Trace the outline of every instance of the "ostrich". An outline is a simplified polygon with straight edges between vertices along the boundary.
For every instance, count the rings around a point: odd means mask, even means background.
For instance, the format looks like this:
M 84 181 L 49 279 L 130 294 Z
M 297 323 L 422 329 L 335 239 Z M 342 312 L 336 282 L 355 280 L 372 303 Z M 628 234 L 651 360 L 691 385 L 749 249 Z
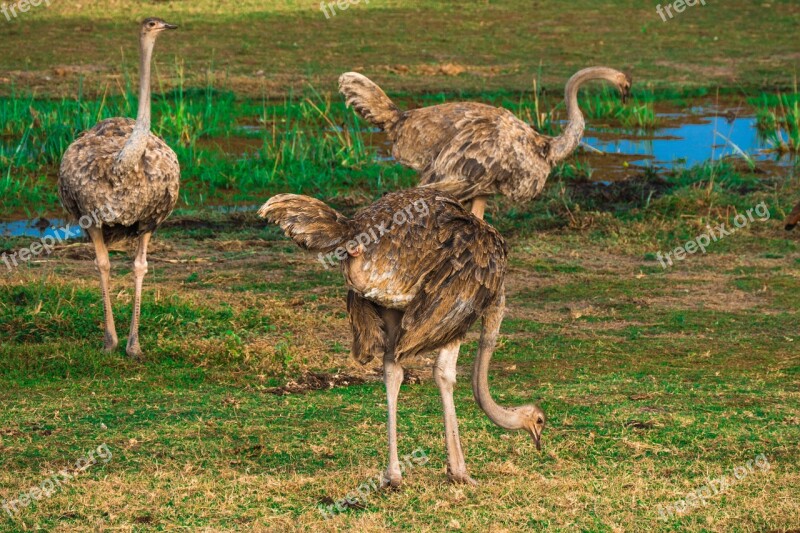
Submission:
M 148 18 L 140 24 L 140 94 L 136 121 L 126 118 L 111 118 L 102 121 L 81 135 L 64 153 L 59 172 L 59 198 L 72 219 L 93 220 L 87 231 L 95 247 L 97 267 L 99 271 L 104 311 L 105 332 L 104 345 L 106 351 L 114 351 L 118 344 L 110 297 L 110 264 L 107 244 L 126 238 L 137 238 L 138 244 L 133 269 L 135 284 L 134 306 L 126 353 L 135 358 L 142 356 L 138 333 L 143 280 L 147 270 L 147 248 L 152 233 L 171 213 L 178 198 L 180 168 L 176 155 L 164 141 L 150 132 L 151 116 L 150 70 L 152 54 L 156 39 L 160 32 L 178 28 L 158 18 Z
M 383 480 L 383 486 L 399 487 L 402 478 L 397 446 L 397 400 L 405 361 L 422 353 L 440 350 L 433 371 L 443 405 L 448 478 L 453 482 L 476 484 L 468 474 L 460 440 L 453 396 L 460 341 L 478 318 L 483 317 L 481 340 L 472 373 L 473 392 L 477 402 L 491 420 L 504 429 L 529 431 L 538 448 L 545 421 L 543 411 L 535 405 L 506 409 L 495 403 L 488 390 L 488 370 L 504 312 L 504 281 L 507 264 L 507 253 L 504 240 L 496 230 L 464 209 L 454 197 L 431 188 L 417 188 L 388 194 L 348 219 L 318 200 L 304 196 L 284 194 L 273 197 L 259 211 L 261 216 L 278 225 L 302 248 L 334 255 L 339 259 L 348 289 L 347 308 L 353 335 L 352 356 L 363 365 L 376 357 L 383 357 L 384 379 L 387 393 L 389 461 Z
M 566 84 L 565 99 L 569 122 L 561 135 L 555 138 L 543 135 L 505 109 L 474 102 L 441 104 L 402 112 L 375 83 L 359 73 L 349 72 L 339 77 L 339 91 L 346 97 L 346 103 L 365 119 L 386 132 L 393 143 L 393 156 L 399 162 L 421 173 L 420 185 L 432 185 L 455 196 L 463 203 L 472 202 L 471 211 L 482 219 L 488 196 L 496 194 L 506 195 L 516 202 L 528 202 L 540 193 L 553 166 L 567 158 L 577 147 L 583 135 L 585 122 L 577 101 L 578 90 L 587 81 L 597 79 L 609 80 L 618 87 L 624 99 L 629 95 L 631 84 L 629 76 L 611 68 L 593 67 L 578 71 Z

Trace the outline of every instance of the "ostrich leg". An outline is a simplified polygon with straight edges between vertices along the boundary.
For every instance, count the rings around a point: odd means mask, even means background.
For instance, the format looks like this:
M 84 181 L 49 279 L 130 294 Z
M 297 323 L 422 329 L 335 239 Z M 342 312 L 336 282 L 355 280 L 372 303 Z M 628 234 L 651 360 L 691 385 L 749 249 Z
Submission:
M 471 212 L 477 217 L 483 220 L 484 216 L 485 209 L 487 204 L 487 197 L 483 196 L 480 196 L 473 199 L 471 206 Z
M 96 265 L 100 275 L 101 290 L 103 299 L 105 336 L 104 337 L 104 347 L 105 351 L 110 352 L 114 351 L 118 345 L 118 339 L 115 326 L 110 296 L 110 259 L 101 228 L 93 227 L 89 227 L 87 231 L 94 245 L 96 254 Z
M 401 314 L 395 310 L 386 310 L 382 313 L 387 332 L 388 344 L 384 357 L 384 381 L 386 386 L 388 415 L 387 426 L 389 453 L 389 463 L 382 483 L 382 487 L 390 486 L 395 489 L 401 485 L 402 473 L 398 453 L 397 430 L 397 401 L 404 374 L 403 367 L 395 360 L 395 345 L 400 326 Z
M 139 342 L 139 326 L 143 281 L 148 269 L 147 258 L 147 247 L 152 233 L 144 233 L 139 239 L 133 270 L 135 282 L 135 290 L 133 312 L 130 331 L 126 351 L 127 355 L 133 358 L 137 358 L 141 357 L 142 353 Z
M 445 433 L 448 461 L 447 473 L 451 482 L 477 485 L 477 482 L 468 475 L 464 456 L 461 446 L 453 394 L 456 381 L 456 366 L 461 342 L 455 342 L 440 350 L 434 369 L 434 378 L 440 390 L 444 416 Z

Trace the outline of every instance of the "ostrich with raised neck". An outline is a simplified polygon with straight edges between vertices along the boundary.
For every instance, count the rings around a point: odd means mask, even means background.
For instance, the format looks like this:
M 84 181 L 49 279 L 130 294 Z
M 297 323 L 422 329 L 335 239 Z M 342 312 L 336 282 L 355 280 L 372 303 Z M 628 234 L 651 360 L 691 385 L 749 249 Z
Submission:
M 420 185 L 436 187 L 452 194 L 466 205 L 471 203 L 472 212 L 482 219 L 488 197 L 497 194 L 505 195 L 515 202 L 522 203 L 530 201 L 540 193 L 553 167 L 568 157 L 578 146 L 584 133 L 585 121 L 578 105 L 578 91 L 583 84 L 591 80 L 606 80 L 616 85 L 625 100 L 630 93 L 631 77 L 621 72 L 607 67 L 593 67 L 578 71 L 566 84 L 565 95 L 568 123 L 560 136 L 554 137 L 543 135 L 505 109 L 474 102 L 448 103 L 401 112 L 378 85 L 359 73 L 347 72 L 339 78 L 339 90 L 359 115 L 386 132 L 393 145 L 392 154 L 397 161 L 418 171 L 421 176 Z
M 482 334 L 472 374 L 473 392 L 478 404 L 493 422 L 506 429 L 528 431 L 539 449 L 545 419 L 542 410 L 534 405 L 511 408 L 500 407 L 491 397 L 488 384 L 488 371 L 504 312 L 504 281 L 507 268 L 507 250 L 502 236 L 487 223 L 469 213 L 455 198 L 434 189 L 421 187 L 388 194 L 348 219 L 318 200 L 304 196 L 284 194 L 273 197 L 260 209 L 260 215 L 277 224 L 301 247 L 315 252 L 328 253 L 336 250 L 349 291 L 347 309 L 353 335 L 352 356 L 363 365 L 375 358 L 382 358 L 387 399 L 388 421 L 389 464 L 384 475 L 384 485 L 399 486 L 402 478 L 397 439 L 397 400 L 406 362 L 419 355 L 438 350 L 439 354 L 433 369 L 434 380 L 439 388 L 443 407 L 448 476 L 452 482 L 474 484 L 468 473 L 460 439 L 453 395 L 457 373 L 456 368 L 461 340 L 473 324 L 482 317 Z M 386 228 L 375 243 L 368 236 L 378 227 Z
M 148 18 L 141 23 L 139 36 L 140 50 L 140 90 L 137 119 L 113 118 L 104 120 L 82 134 L 66 151 L 61 162 L 58 184 L 61 203 L 72 218 L 81 221 L 94 245 L 103 301 L 105 334 L 104 346 L 107 351 L 114 351 L 118 345 L 110 295 L 110 263 L 107 245 L 129 237 L 137 239 L 137 249 L 133 265 L 134 283 L 134 300 L 132 317 L 126 352 L 130 357 L 140 357 L 139 326 L 143 280 L 147 270 L 147 249 L 152 233 L 171 213 L 178 199 L 180 168 L 176 155 L 163 140 L 151 133 L 151 98 L 150 75 L 153 50 L 157 37 L 164 31 L 178 28 L 158 18 Z

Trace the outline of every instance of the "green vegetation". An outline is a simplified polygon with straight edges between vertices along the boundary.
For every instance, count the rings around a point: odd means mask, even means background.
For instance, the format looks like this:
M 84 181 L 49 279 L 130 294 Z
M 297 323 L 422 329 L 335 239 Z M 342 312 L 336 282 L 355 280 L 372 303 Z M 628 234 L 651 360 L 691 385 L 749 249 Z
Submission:
M 247 99 L 209 85 L 202 89 L 184 89 L 182 85 L 154 99 L 154 132 L 164 138 L 177 153 L 182 167 L 181 209 L 200 209 L 210 204 L 255 204 L 278 192 L 305 193 L 348 203 L 379 197 L 382 193 L 414 184 L 414 172 L 390 162 L 386 138 L 347 109 L 336 94 L 323 94 L 308 86 L 303 92 L 278 101 Z M 55 183 L 62 152 L 80 133 L 106 117 L 135 116 L 137 101 L 130 83 L 122 95 L 87 98 L 78 93 L 75 98 L 42 99 L 16 94 L 0 99 L 0 171 L 0 218 L 25 217 L 60 214 Z M 709 91 L 637 89 L 628 105 L 623 105 L 616 91 L 607 87 L 583 92 L 579 102 L 589 121 L 597 128 L 633 134 L 659 126 L 654 105 L 685 106 Z M 544 133 L 557 136 L 565 111 L 561 98 L 544 93 L 536 83 L 530 93 L 515 94 L 505 91 L 459 95 L 464 98 L 506 107 Z M 592 177 L 592 166 L 575 158 L 554 170 L 553 178 Z M 440 93 L 415 97 L 399 95 L 400 106 L 430 105 L 454 99 L 455 95 Z M 768 132 L 765 106 L 756 107 L 762 131 Z M 772 124 L 784 124 L 793 119 L 790 113 L 783 119 L 773 118 Z M 771 97 L 765 93 L 751 101 L 769 103 Z
M 450 487 L 445 481 L 438 395 L 424 361 L 414 363 L 423 384 L 403 386 L 400 414 L 401 451 L 424 448 L 431 461 L 408 476 L 403 491 L 371 495 L 364 509 L 350 509 L 327 521 L 317 509 L 339 499 L 379 472 L 385 459 L 383 389 L 373 368 L 362 368 L 351 362 L 341 274 L 326 269 L 250 213 L 175 216 L 154 242 L 142 318 L 142 338 L 147 360 L 140 364 L 100 351 L 102 310 L 88 243 L 61 249 L 56 255 L 8 274 L 0 286 L 0 456 L 0 498 L 12 498 L 105 442 L 115 456 L 108 464 L 92 468 L 57 494 L 21 512 L 15 522 L 0 516 L 0 529 L 122 527 L 157 530 L 174 526 L 220 529 L 425 529 L 502 527 L 515 532 L 535 527 L 594 530 L 706 530 L 780 529 L 800 520 L 797 440 L 800 430 L 794 331 L 800 295 L 795 281 L 800 249 L 782 230 L 778 221 L 798 189 L 794 169 L 784 178 L 768 178 L 725 162 L 608 185 L 589 181 L 580 165 L 565 165 L 556 172 L 539 202 L 515 207 L 498 198 L 488 217 L 510 240 L 513 271 L 508 281 L 509 310 L 493 369 L 492 388 L 505 405 L 539 401 L 550 417 L 541 455 L 524 435 L 504 435 L 473 404 L 466 374 L 476 348 L 474 331 L 463 351 L 457 405 L 471 473 L 483 483 L 477 488 Z M 655 257 L 761 202 L 767 203 L 773 219 L 753 224 L 665 271 Z M 764 453 L 772 468 L 754 473 L 700 509 L 660 522 L 658 509 Z M 129 254 L 119 250 L 113 254 L 115 309 L 120 334 L 131 315 Z M 347 374 L 350 385 L 277 397 L 267 391 L 289 382 L 304 383 L 307 374 Z M 19 237 L 4 244 L 12 250 L 29 244 Z
M 581 108 L 589 119 L 613 119 L 618 121 L 627 128 L 652 129 L 659 125 L 653 103 L 656 95 L 651 91 L 639 92 L 640 96 L 634 96 L 629 103 L 623 103 L 619 98 L 614 99 L 609 88 L 605 87 L 603 91 L 593 97 L 584 99 Z
M 758 127 L 761 133 L 774 147 L 777 152 L 800 152 L 800 95 L 795 87 L 794 93 L 763 94 L 760 98 L 753 100 L 757 108 L 756 114 L 758 122 Z

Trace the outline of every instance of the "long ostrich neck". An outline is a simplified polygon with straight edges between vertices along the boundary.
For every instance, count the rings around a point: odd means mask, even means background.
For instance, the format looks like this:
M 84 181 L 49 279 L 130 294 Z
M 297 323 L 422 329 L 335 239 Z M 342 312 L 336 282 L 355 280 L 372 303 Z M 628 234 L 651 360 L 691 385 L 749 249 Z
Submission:
M 131 170 L 141 159 L 146 147 L 151 125 L 151 62 L 155 41 L 153 37 L 143 36 L 140 40 L 140 86 L 137 119 L 133 132 L 117 157 L 117 169 L 123 171 Z
M 584 117 L 578 105 L 578 91 L 585 82 L 595 79 L 606 79 L 613 81 L 617 72 L 612 69 L 601 67 L 591 67 L 578 72 L 569 79 L 565 89 L 565 100 L 567 111 L 568 123 L 561 135 L 555 138 L 551 144 L 550 159 L 552 163 L 557 163 L 567 158 L 578 146 L 584 133 L 585 125 Z
M 488 376 L 489 366 L 495 347 L 504 311 L 505 298 L 503 296 L 499 304 L 491 308 L 485 315 L 479 346 L 478 355 L 473 366 L 472 381 L 473 394 L 479 406 L 493 422 L 504 429 L 515 430 L 524 428 L 517 410 L 502 407 L 494 401 L 489 391 Z

